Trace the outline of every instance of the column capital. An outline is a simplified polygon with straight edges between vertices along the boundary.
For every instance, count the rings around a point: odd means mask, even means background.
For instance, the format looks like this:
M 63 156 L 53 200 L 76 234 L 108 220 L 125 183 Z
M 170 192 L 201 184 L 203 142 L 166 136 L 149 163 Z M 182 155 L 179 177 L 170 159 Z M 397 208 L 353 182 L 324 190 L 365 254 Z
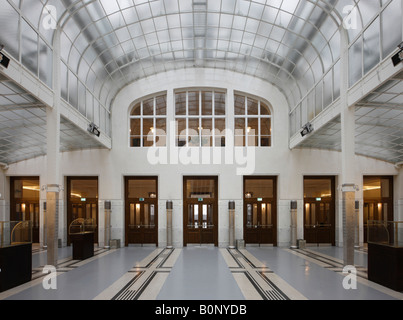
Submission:
M 341 187 L 341 191 L 344 192 L 354 192 L 359 191 L 359 186 L 355 184 L 343 184 Z
M 50 184 L 42 186 L 42 190 L 46 192 L 54 192 L 58 193 L 62 191 L 64 191 L 64 187 L 61 185 L 53 184 Z

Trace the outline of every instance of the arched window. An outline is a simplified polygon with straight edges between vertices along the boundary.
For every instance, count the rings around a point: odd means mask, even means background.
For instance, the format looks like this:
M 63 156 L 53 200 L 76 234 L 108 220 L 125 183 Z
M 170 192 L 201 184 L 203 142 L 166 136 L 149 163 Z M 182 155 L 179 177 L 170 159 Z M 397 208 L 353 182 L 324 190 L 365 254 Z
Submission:
M 131 111 L 130 120 L 130 147 L 166 147 L 167 133 L 167 96 L 165 94 L 149 98 L 146 99 L 135 104 Z
M 190 147 L 225 147 L 226 111 L 226 93 L 219 91 L 189 89 L 175 92 L 175 110 L 176 132 L 176 146 L 181 147 L 185 146 Z
M 242 95 L 238 94 L 235 94 L 234 99 L 235 107 L 234 105 L 235 119 L 235 146 L 254 147 L 271 147 L 272 143 L 272 124 L 271 122 L 272 118 L 269 106 L 264 102 L 260 100 Z

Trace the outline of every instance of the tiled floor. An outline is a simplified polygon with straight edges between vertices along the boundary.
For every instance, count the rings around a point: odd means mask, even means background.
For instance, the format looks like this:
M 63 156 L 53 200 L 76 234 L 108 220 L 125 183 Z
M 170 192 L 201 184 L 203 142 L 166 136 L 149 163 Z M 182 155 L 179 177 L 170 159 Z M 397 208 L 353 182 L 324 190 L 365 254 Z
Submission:
M 357 290 L 346 290 L 343 286 L 343 267 L 341 259 L 343 252 L 341 248 L 330 247 L 310 248 L 303 250 L 249 247 L 241 250 L 209 247 L 193 247 L 174 249 L 129 247 L 116 250 L 97 249 L 94 258 L 83 261 L 76 261 L 71 259 L 71 248 L 63 248 L 59 250 L 59 263 L 57 267 L 57 290 L 45 290 L 42 283 L 46 275 L 41 272 L 46 261 L 46 251 L 36 250 L 33 256 L 33 280 L 29 283 L 0 294 L 0 299 L 17 300 L 180 300 L 230 300 L 234 301 L 249 300 L 386 300 L 403 299 L 403 293 L 399 293 L 370 282 L 366 278 L 366 252 L 356 251 L 356 265 L 358 273 L 358 283 Z

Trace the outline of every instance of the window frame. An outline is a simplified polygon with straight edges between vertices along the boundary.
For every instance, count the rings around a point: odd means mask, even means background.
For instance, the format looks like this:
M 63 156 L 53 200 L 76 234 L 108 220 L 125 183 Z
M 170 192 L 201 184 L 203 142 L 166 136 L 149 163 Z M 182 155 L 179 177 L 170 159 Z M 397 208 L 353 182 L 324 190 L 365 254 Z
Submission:
M 273 147 L 273 113 L 272 109 L 271 104 L 259 97 L 253 96 L 243 93 L 238 92 L 234 92 L 234 147 L 250 147 L 265 148 L 269 148 Z M 270 119 L 270 136 L 262 135 L 262 119 Z M 242 97 L 244 100 L 244 114 L 236 114 L 236 105 L 237 97 Z M 249 121 L 252 119 L 257 120 L 258 124 L 258 132 L 253 135 L 249 135 Z M 248 102 L 255 101 L 258 105 L 258 114 L 249 114 Z M 236 125 L 238 119 L 244 120 L 245 124 L 244 131 L 242 135 L 237 134 L 237 130 Z M 257 137 L 258 145 L 249 146 L 249 139 L 252 137 Z M 262 114 L 262 104 L 268 108 L 269 114 L 267 115 Z M 269 136 L 269 145 L 262 145 L 262 139 Z M 243 145 L 239 144 L 238 140 L 241 136 L 243 139 Z
M 168 96 L 166 92 L 164 93 L 158 93 L 151 96 L 147 96 L 142 98 L 136 102 L 131 105 L 129 116 L 129 148 L 146 148 L 157 147 L 163 148 L 167 147 L 168 143 L 168 119 L 167 100 Z M 150 132 L 148 134 L 144 134 L 144 122 L 147 120 L 152 120 L 153 124 L 153 130 L 154 128 L 152 145 L 144 145 L 145 139 L 147 139 Z M 165 115 L 157 114 L 157 101 L 160 97 L 165 99 Z M 153 99 L 153 115 L 144 115 L 144 103 L 149 101 Z M 140 135 L 132 135 L 132 120 L 140 120 Z M 158 135 L 156 129 L 158 120 L 165 120 L 165 135 Z M 140 104 L 140 115 L 132 115 L 133 111 Z M 165 141 L 164 145 L 159 145 L 160 141 L 156 139 L 161 137 L 165 137 Z M 141 139 L 140 140 L 140 145 L 134 145 L 132 140 L 137 138 Z
M 186 147 L 195 148 L 225 148 L 226 144 L 226 135 L 225 133 L 228 127 L 228 122 L 227 115 L 228 111 L 227 96 L 227 92 L 225 89 L 213 88 L 186 88 L 174 90 L 174 117 L 176 125 L 175 136 L 175 147 L 178 148 Z M 199 111 L 198 114 L 190 114 L 189 93 L 192 93 L 197 91 L 198 97 L 198 107 Z M 177 95 L 186 93 L 186 110 L 185 114 L 177 114 Z M 203 114 L 203 93 L 211 93 L 211 114 L 207 115 Z M 216 102 L 216 94 L 220 94 L 224 96 L 224 114 L 220 115 L 217 115 Z M 207 121 L 211 120 L 211 135 L 203 135 L 203 121 Z M 216 120 L 224 120 L 224 129 L 221 135 L 216 135 Z M 198 120 L 198 135 L 191 135 L 189 131 L 195 129 L 190 127 L 189 123 L 193 120 Z M 178 120 L 186 120 L 185 130 L 186 134 L 185 140 L 179 140 L 185 136 L 181 134 L 184 131 L 179 131 L 178 124 Z M 198 144 L 193 146 L 190 137 L 198 137 Z M 210 141 L 208 145 L 203 144 L 204 137 L 208 137 Z M 217 139 L 221 136 L 221 143 L 217 145 Z M 223 145 L 222 141 L 223 137 L 225 141 Z M 180 141 L 184 144 L 179 143 Z

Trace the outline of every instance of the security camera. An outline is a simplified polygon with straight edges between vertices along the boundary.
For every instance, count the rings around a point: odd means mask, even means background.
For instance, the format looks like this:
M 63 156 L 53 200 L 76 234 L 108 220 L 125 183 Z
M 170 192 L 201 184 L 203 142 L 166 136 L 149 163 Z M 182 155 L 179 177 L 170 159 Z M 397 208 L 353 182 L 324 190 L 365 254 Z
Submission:
M 314 130 L 314 128 L 312 124 L 310 123 L 308 123 L 304 126 L 303 127 L 301 131 L 301 136 L 304 137 L 309 134 L 313 132 Z
M 399 49 L 403 50 L 403 42 L 401 42 L 398 46 Z
M 88 129 L 87 129 L 89 133 L 90 133 L 98 137 L 100 137 L 100 133 L 101 134 L 98 127 L 93 123 L 91 123 L 90 125 L 89 123 Z
M 3 50 L 5 46 L 2 44 L 0 44 L 0 51 L 2 51 Z

